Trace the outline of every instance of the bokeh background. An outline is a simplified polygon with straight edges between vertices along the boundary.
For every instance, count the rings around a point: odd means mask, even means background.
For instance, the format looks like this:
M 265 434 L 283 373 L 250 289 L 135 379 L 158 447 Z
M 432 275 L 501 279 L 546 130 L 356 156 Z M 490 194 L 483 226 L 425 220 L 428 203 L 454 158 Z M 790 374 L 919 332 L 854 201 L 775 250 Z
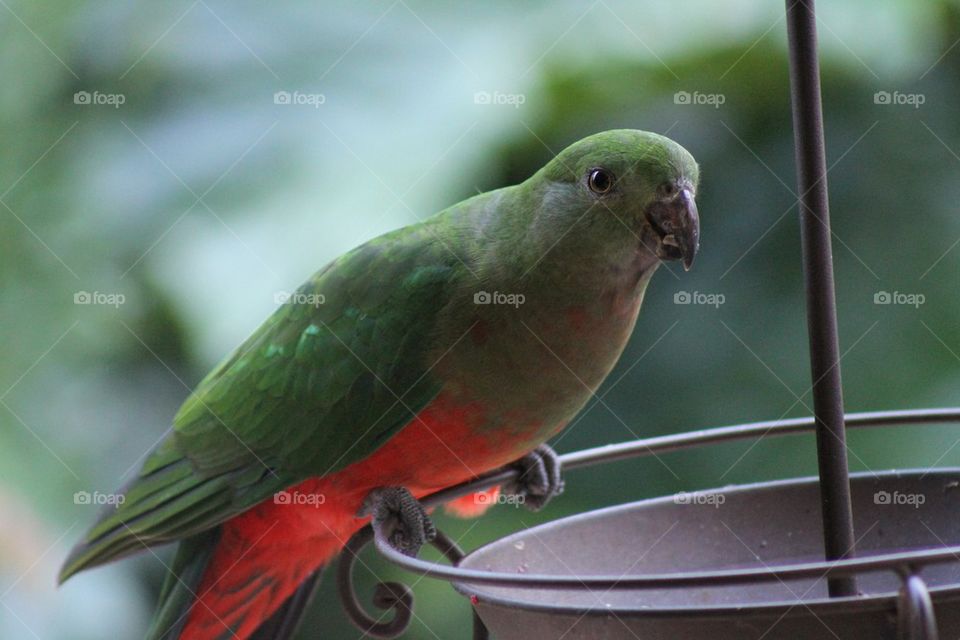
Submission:
M 0 320 L 4 335 L 0 372 L 0 638 L 136 638 L 144 631 L 170 552 L 169 548 L 81 575 L 57 590 L 54 575 L 66 552 L 94 516 L 97 501 L 120 485 L 159 438 L 194 383 L 275 309 L 279 297 L 333 257 L 380 233 L 415 221 L 476 192 L 523 180 L 565 145 L 587 134 L 628 126 L 666 133 L 690 149 L 701 164 L 702 252 L 692 273 L 660 271 L 649 290 L 638 328 L 619 366 L 579 419 L 554 444 L 561 451 L 709 426 L 811 413 L 782 3 L 743 0 L 447 3 L 405 0 L 379 2 L 71 1 L 0 0 Z M 858 1 L 820 4 L 820 35 L 846 409 L 850 411 L 960 404 L 960 209 L 960 2 Z M 683 490 L 816 473 L 811 437 L 720 446 L 569 473 L 565 496 L 537 516 L 503 505 L 476 522 L 438 516 L 439 524 L 469 549 L 510 531 L 588 508 Z M 926 427 L 850 434 L 854 470 L 960 464 L 957 429 Z M 470 607 L 445 584 L 416 580 L 419 610 L 408 638 L 465 638 Z M 360 637 L 346 623 L 327 581 L 300 636 L 321 625 L 338 638 Z M 400 575 L 370 554 L 361 580 Z

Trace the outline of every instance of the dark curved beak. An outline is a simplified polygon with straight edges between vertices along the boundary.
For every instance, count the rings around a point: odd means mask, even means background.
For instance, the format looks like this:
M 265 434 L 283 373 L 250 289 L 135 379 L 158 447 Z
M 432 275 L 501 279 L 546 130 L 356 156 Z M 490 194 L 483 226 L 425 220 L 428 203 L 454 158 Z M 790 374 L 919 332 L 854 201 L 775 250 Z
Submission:
M 685 270 L 689 271 L 693 263 L 699 248 L 700 225 L 698 212 L 695 200 L 691 192 L 687 189 L 682 189 L 677 200 L 681 203 L 681 210 L 678 214 L 680 218 L 680 231 L 675 236 L 679 246 Z
M 673 197 L 656 201 L 646 210 L 646 218 L 660 237 L 662 251 L 661 258 L 682 260 L 685 270 L 689 270 L 692 266 L 699 248 L 700 223 L 696 203 L 691 190 L 684 185 Z

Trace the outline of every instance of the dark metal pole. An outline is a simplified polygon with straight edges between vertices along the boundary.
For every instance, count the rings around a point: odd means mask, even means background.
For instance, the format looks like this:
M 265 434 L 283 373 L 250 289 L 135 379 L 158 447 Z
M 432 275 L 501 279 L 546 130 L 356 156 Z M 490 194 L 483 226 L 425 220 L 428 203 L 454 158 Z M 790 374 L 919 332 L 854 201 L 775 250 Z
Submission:
M 830 229 L 814 0 L 786 0 L 790 63 L 790 72 L 802 243 L 813 395 L 826 559 L 854 557 L 854 535 L 846 449 Z M 848 596 L 857 594 L 856 580 L 852 577 L 834 577 L 829 582 L 830 596 Z

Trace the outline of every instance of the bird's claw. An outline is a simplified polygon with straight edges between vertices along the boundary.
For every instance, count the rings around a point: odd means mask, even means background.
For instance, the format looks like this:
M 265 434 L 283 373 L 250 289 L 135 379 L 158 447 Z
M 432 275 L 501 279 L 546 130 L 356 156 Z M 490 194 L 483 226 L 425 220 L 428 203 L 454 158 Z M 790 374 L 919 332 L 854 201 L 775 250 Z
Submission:
M 528 510 L 537 511 L 544 507 L 553 497 L 561 494 L 564 489 L 564 483 L 561 476 L 561 466 L 559 458 L 555 451 L 547 445 L 540 445 L 528 454 L 518 460 L 512 465 L 520 471 L 516 479 L 504 486 L 505 493 L 522 499 L 520 501 Z
M 371 521 L 375 531 L 382 531 L 391 545 L 399 551 L 412 557 L 416 556 L 422 546 L 436 538 L 436 529 L 423 506 L 405 487 L 385 487 L 373 490 L 368 494 L 358 516 L 371 516 Z

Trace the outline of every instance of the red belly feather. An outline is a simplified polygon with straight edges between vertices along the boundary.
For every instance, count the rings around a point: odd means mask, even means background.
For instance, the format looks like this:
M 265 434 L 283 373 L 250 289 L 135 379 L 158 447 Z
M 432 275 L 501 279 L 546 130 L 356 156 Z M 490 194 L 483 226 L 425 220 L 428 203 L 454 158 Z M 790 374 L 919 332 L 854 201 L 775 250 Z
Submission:
M 539 444 L 540 424 L 527 424 L 520 433 L 512 431 L 509 440 L 502 430 L 488 428 L 485 410 L 476 403 L 456 403 L 442 393 L 411 422 L 372 455 L 333 474 L 307 480 L 287 490 L 290 500 L 286 505 L 270 499 L 223 524 L 221 538 L 197 593 L 200 602 L 194 606 L 182 638 L 192 640 L 217 639 L 229 626 L 238 638 L 245 638 L 285 600 L 308 575 L 331 559 L 367 520 L 356 516 L 370 490 L 386 486 L 403 486 L 419 497 L 466 480 L 517 459 Z

